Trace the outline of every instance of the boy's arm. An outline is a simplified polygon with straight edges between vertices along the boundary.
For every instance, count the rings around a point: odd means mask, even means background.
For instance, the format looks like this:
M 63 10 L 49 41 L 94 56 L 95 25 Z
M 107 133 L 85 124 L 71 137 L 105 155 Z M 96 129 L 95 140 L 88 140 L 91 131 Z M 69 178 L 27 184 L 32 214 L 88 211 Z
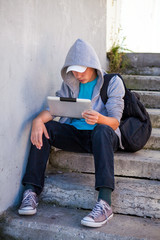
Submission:
M 96 111 L 92 110 L 85 111 L 82 116 L 83 116 L 88 124 L 95 124 L 95 123 L 108 125 L 109 126 L 114 130 L 115 130 L 119 127 L 120 119 L 121 119 L 124 107 L 124 101 L 123 99 L 125 92 L 124 86 L 122 81 L 118 76 L 114 76 L 110 81 L 108 88 L 108 93 L 107 91 L 108 98 L 107 102 L 105 105 L 106 108 L 108 113 L 108 116 L 105 116 L 101 114 Z
M 33 120 L 32 125 L 31 136 L 31 140 L 32 144 L 36 146 L 40 150 L 43 145 L 43 144 L 42 137 L 44 133 L 45 137 L 49 139 L 49 136 L 46 128 L 44 123 L 45 123 L 53 119 L 50 113 L 46 110 L 47 111 L 43 111 Z
M 84 112 L 83 112 L 82 116 L 84 117 L 86 122 L 89 124 L 93 125 L 97 123 L 98 124 L 104 124 L 109 126 L 114 130 L 116 130 L 117 129 L 119 125 L 119 121 L 116 118 L 112 117 L 108 117 L 101 114 L 96 111 L 92 110 L 88 110 Z

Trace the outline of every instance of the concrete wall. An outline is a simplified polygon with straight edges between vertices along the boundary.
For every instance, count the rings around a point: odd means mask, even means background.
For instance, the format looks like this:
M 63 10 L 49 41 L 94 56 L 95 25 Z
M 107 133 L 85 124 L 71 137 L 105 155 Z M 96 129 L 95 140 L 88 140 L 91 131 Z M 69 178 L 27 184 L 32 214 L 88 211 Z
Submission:
M 135 52 L 141 52 L 160 53 L 160 27 L 159 29 L 160 17 L 159 11 L 160 7 L 160 1 L 158 0 L 107 0 L 107 50 L 108 52 L 112 45 L 115 40 L 119 39 L 120 43 L 124 37 L 126 37 L 125 44 L 127 48 Z M 118 29 L 122 29 L 121 30 L 118 35 Z
M 90 42 L 97 52 L 103 67 L 106 68 L 106 57 L 105 53 L 106 49 L 106 0 L 7 0 L 0 0 L 0 92 L 0 144 L 1 148 L 0 153 L 0 213 L 12 205 L 18 203 L 22 188 L 20 184 L 26 164 L 30 145 L 29 138 L 32 119 L 46 106 L 46 96 L 55 92 L 59 87 L 61 83 L 60 70 L 63 64 L 65 56 L 70 46 L 77 38 L 81 38 Z

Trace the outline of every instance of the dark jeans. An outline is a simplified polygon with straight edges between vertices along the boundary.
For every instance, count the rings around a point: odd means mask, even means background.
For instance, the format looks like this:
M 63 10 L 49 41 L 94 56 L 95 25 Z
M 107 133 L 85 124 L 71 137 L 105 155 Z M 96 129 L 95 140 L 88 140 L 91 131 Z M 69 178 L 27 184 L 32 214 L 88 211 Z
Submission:
M 45 124 L 49 135 L 50 139 L 48 139 L 43 135 L 43 146 L 40 151 L 32 144 L 28 160 L 26 171 L 22 182 L 25 186 L 25 184 L 31 184 L 35 186 L 37 194 L 40 194 L 43 188 L 44 184 L 45 172 L 47 161 L 49 156 L 50 150 L 51 145 L 63 150 L 75 152 L 89 153 L 93 153 L 94 157 L 95 167 L 95 187 L 97 191 L 101 187 L 106 187 L 114 189 L 114 151 L 118 150 L 119 144 L 119 140 L 117 136 L 112 128 L 106 125 L 98 125 L 92 130 L 78 130 L 73 126 L 66 124 L 62 124 L 58 122 L 54 121 L 50 121 Z

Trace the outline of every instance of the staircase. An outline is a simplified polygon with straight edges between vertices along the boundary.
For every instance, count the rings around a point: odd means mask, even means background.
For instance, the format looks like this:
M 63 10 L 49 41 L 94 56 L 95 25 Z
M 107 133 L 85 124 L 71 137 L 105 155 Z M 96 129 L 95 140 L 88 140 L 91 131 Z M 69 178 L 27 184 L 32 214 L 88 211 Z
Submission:
M 160 77 L 148 76 L 130 76 L 126 75 L 123 76 L 128 88 L 133 88 L 132 86 L 136 85 L 136 90 L 140 95 L 142 101 L 147 108 L 150 114 L 153 128 L 152 134 L 144 149 L 135 153 L 129 153 L 119 152 L 115 154 L 115 165 L 116 187 L 113 195 L 112 204 L 114 212 L 115 213 L 130 215 L 134 215 L 143 217 L 160 218 L 160 151 L 159 153 L 160 145 Z M 88 154 L 65 152 L 61 150 L 57 151 L 53 149 L 50 156 L 50 173 L 54 169 L 58 169 L 64 174 L 50 175 L 46 180 L 45 188 L 42 195 L 42 200 L 51 203 L 57 203 L 62 206 L 67 206 L 85 209 L 91 209 L 95 203 L 97 196 L 96 191 L 94 191 L 94 163 L 92 154 Z
M 92 154 L 73 153 L 52 148 L 48 165 L 44 190 L 41 196 L 41 202 L 36 216 L 28 217 L 21 217 L 17 215 L 17 209 L 8 210 L 1 220 L 0 224 L 1 234 L 0 232 L 1 239 L 20 239 L 24 240 L 31 239 L 40 239 L 53 240 L 60 239 L 65 240 L 72 239 L 76 240 L 83 239 L 89 240 L 92 239 L 99 240 L 103 239 L 116 240 L 139 240 L 141 239 L 160 240 L 160 144 L 160 76 L 124 75 L 124 79 L 128 88 L 133 89 L 139 93 L 142 101 L 148 110 L 151 118 L 153 130 L 151 136 L 144 149 L 134 153 L 117 152 L 115 155 L 115 180 L 116 178 L 115 190 L 112 196 L 112 205 L 114 213 L 114 218 L 107 224 L 101 228 L 97 229 L 86 228 L 80 225 L 80 221 L 88 212 L 94 206 L 97 199 L 97 193 L 94 189 L 94 163 Z

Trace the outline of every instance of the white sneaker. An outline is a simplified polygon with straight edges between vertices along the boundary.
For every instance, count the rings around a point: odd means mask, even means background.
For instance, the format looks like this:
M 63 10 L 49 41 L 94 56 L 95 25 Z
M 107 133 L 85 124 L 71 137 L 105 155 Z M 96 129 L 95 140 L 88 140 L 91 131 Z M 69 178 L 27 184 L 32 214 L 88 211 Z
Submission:
M 103 200 L 101 200 L 97 202 L 91 213 L 90 213 L 85 217 L 81 220 L 81 224 L 85 226 L 92 227 L 100 227 L 105 224 L 108 220 L 112 218 L 113 216 L 112 208 Z
M 23 199 L 20 207 L 18 210 L 18 213 L 21 215 L 34 215 L 37 211 L 38 201 L 37 194 L 30 189 L 29 189 L 25 191 L 23 195 Z

